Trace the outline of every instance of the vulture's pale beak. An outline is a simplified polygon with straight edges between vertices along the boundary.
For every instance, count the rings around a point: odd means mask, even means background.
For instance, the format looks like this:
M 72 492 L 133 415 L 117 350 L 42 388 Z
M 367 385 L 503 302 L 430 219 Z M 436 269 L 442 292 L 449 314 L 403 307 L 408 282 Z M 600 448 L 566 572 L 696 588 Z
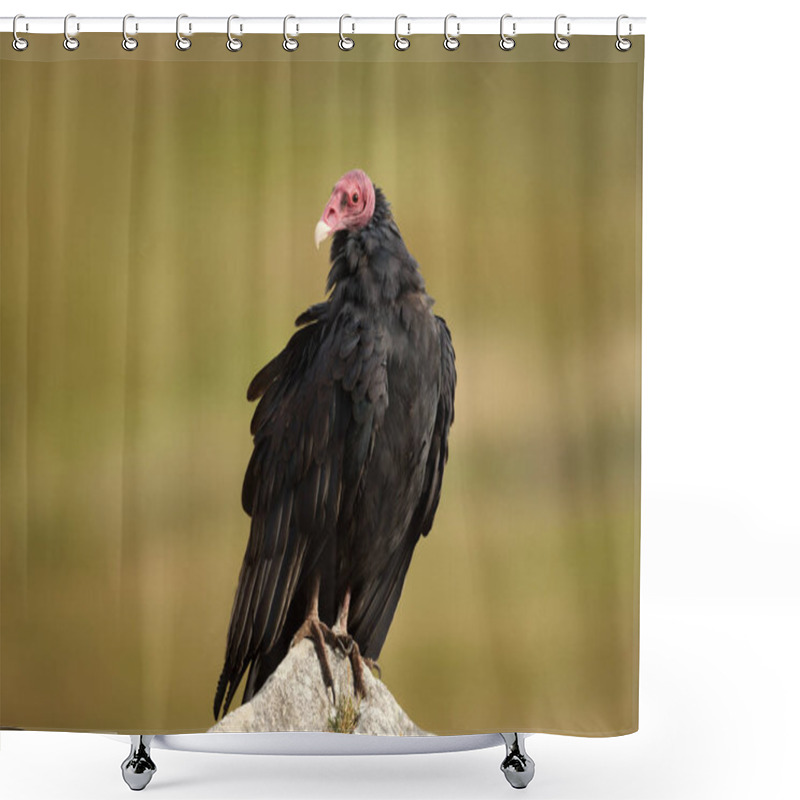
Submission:
M 332 228 L 321 219 L 316 226 L 314 234 L 314 239 L 317 250 L 319 249 L 320 245 L 332 232 Z

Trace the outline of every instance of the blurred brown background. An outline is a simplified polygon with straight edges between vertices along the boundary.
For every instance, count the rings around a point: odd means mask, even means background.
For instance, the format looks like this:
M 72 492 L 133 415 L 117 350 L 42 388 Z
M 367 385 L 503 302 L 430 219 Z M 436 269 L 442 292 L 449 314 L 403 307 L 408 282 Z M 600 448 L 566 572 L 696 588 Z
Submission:
M 248 37 L 240 55 L 226 52 L 223 37 L 198 37 L 188 53 L 177 53 L 171 36 L 147 36 L 135 53 L 123 53 L 116 35 L 87 34 L 77 53 L 65 53 L 58 36 L 36 37 L 26 54 L 3 47 L 0 68 L 1 292 L 0 725 L 47 729 L 170 732 L 206 730 L 223 655 L 229 612 L 249 527 L 238 498 L 250 448 L 247 382 L 288 340 L 296 314 L 323 297 L 328 251 L 314 251 L 313 230 L 334 183 L 347 169 L 362 167 L 387 194 L 403 235 L 453 333 L 457 359 L 456 419 L 440 508 L 432 534 L 418 546 L 381 662 L 385 682 L 418 725 L 439 733 L 517 730 L 604 735 L 637 728 L 638 624 L 641 105 L 643 40 L 621 55 L 608 37 L 577 38 L 566 53 L 554 52 L 551 37 L 525 37 L 510 54 L 499 50 L 496 37 L 468 37 L 456 53 L 446 53 L 437 37 L 415 37 L 409 53 L 396 53 L 389 37 L 359 37 L 353 53 L 340 53 L 334 36 L 304 36 L 297 54 L 284 54 L 277 36 Z

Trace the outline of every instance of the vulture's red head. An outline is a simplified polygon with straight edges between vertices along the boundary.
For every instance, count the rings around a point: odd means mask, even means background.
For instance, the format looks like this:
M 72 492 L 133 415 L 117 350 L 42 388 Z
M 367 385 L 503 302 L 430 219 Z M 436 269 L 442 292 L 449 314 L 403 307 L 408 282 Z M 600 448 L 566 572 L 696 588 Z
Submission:
M 338 230 L 358 231 L 369 223 L 375 209 L 375 192 L 372 182 L 363 170 L 357 169 L 348 172 L 342 176 L 335 186 L 328 202 L 315 230 L 315 243 L 318 249 L 321 242 Z

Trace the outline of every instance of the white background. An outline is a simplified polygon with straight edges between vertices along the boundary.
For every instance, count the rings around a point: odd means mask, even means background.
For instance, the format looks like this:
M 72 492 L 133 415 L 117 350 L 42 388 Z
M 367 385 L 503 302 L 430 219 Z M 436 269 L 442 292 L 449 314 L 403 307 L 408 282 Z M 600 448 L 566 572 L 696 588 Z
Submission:
M 387 0 L 347 0 L 346 5 L 298 0 L 280 4 L 238 0 L 235 7 L 205 0 L 180 5 L 144 0 L 131 7 L 114 0 L 83 0 L 81 4 L 28 0 L 2 14 L 107 16 L 228 15 L 438 15 L 615 16 L 621 13 L 648 17 L 645 77 L 641 641 L 640 733 L 611 740 L 536 735 L 528 741 L 538 772 L 527 794 L 540 798 L 704 798 L 797 798 L 800 778 L 793 765 L 800 751 L 798 638 L 800 623 L 798 490 L 800 486 L 799 275 L 795 232 L 798 222 L 798 8 L 796 4 L 585 2 L 498 5 L 474 0 L 398 4 Z M 509 797 L 511 792 L 499 770 L 500 748 L 470 753 L 400 757 L 301 758 L 204 755 L 154 751 L 159 770 L 146 792 L 154 798 L 304 798 Z M 0 753 L 0 794 L 4 798 L 128 798 L 118 769 L 128 747 L 99 735 L 3 732 Z

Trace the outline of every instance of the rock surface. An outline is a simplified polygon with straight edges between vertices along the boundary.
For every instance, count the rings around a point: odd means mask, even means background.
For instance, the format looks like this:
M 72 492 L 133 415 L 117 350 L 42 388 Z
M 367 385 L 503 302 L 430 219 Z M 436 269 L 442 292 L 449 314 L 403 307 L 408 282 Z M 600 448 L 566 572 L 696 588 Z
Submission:
M 365 665 L 363 672 L 366 696 L 358 701 L 354 697 L 352 669 L 348 658 L 326 646 L 336 692 L 335 707 L 323 682 L 319 663 L 312 642 L 306 639 L 293 647 L 259 692 L 247 703 L 233 710 L 211 728 L 208 732 L 324 731 L 379 735 L 412 736 L 431 735 L 416 726 L 399 705 L 386 687 Z

